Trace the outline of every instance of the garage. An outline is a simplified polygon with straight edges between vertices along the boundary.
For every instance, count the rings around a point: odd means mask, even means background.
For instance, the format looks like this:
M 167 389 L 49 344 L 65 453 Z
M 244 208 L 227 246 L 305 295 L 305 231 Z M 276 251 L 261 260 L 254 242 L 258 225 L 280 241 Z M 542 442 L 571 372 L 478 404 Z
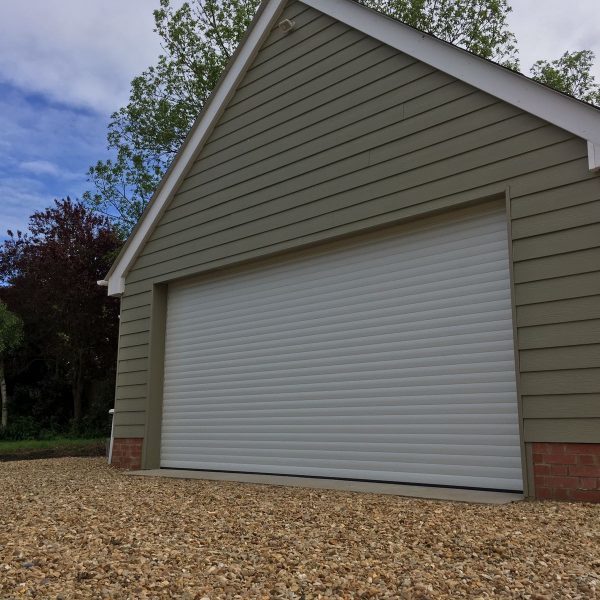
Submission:
M 295 477 L 324 478 L 314 484 L 359 489 L 376 487 L 371 482 L 417 485 L 424 495 L 434 486 L 522 492 L 529 499 L 600 500 L 600 109 L 383 15 L 351 0 L 264 0 L 240 46 L 102 284 L 120 303 L 120 327 L 113 428 L 116 467 L 148 471 L 193 472 L 192 477 L 288 482 Z
M 506 217 L 504 206 L 496 204 L 463 210 L 277 258 L 196 280 L 172 284 L 168 292 L 161 467 L 340 478 L 520 491 L 522 484 Z

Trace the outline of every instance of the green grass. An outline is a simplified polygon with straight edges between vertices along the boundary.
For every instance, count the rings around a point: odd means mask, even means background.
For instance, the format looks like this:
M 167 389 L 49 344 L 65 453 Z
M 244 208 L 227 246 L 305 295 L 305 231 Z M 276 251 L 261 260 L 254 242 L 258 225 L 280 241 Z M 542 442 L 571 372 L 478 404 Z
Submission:
M 104 438 L 87 438 L 83 439 L 73 438 L 63 438 L 62 437 L 46 440 L 0 440 L 0 452 L 5 452 L 25 450 L 32 450 L 52 448 L 58 446 L 73 447 L 86 446 L 100 442 L 104 443 Z
M 105 451 L 106 438 L 66 438 L 61 437 L 47 440 L 22 440 L 16 441 L 10 440 L 0 441 L 0 460 L 6 460 L 53 457 L 70 456 L 80 456 L 103 455 Z

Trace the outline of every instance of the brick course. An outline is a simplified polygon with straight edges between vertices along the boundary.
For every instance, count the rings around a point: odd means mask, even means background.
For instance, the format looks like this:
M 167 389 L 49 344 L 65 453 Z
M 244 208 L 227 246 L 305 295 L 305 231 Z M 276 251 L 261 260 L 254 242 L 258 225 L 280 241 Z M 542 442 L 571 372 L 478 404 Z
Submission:
M 143 438 L 115 438 L 113 443 L 112 460 L 111 464 L 115 467 L 132 470 L 136 470 L 141 469 L 142 448 Z
M 535 490 L 535 494 L 538 499 L 567 500 L 571 501 L 600 502 L 600 444 L 538 443 L 532 443 Z

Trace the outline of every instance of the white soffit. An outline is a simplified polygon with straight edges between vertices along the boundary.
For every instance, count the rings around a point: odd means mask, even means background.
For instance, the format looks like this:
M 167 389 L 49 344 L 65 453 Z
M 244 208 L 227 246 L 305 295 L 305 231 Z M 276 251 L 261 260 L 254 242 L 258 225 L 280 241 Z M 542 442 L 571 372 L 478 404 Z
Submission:
M 600 171 L 600 111 L 592 106 L 548 88 L 528 78 L 431 36 L 350 0 L 303 0 L 303 3 L 332 17 L 394 48 L 517 107 L 568 131 L 588 142 L 589 166 L 592 171 Z M 139 223 L 107 276 L 109 296 L 123 293 L 125 276 L 167 205 L 178 185 L 195 159 L 226 103 L 234 92 L 262 43 L 275 23 L 287 0 L 267 0 L 260 15 L 202 115 L 141 218 Z

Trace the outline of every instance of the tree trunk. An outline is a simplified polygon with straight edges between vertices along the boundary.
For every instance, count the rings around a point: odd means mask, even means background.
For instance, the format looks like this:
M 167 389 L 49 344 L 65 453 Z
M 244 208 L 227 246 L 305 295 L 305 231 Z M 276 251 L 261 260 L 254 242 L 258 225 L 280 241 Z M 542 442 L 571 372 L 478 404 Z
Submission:
M 4 359 L 0 355 L 0 387 L 1 409 L 1 425 L 2 429 L 6 428 L 8 423 L 8 401 L 6 385 L 5 376 L 4 363 Z

